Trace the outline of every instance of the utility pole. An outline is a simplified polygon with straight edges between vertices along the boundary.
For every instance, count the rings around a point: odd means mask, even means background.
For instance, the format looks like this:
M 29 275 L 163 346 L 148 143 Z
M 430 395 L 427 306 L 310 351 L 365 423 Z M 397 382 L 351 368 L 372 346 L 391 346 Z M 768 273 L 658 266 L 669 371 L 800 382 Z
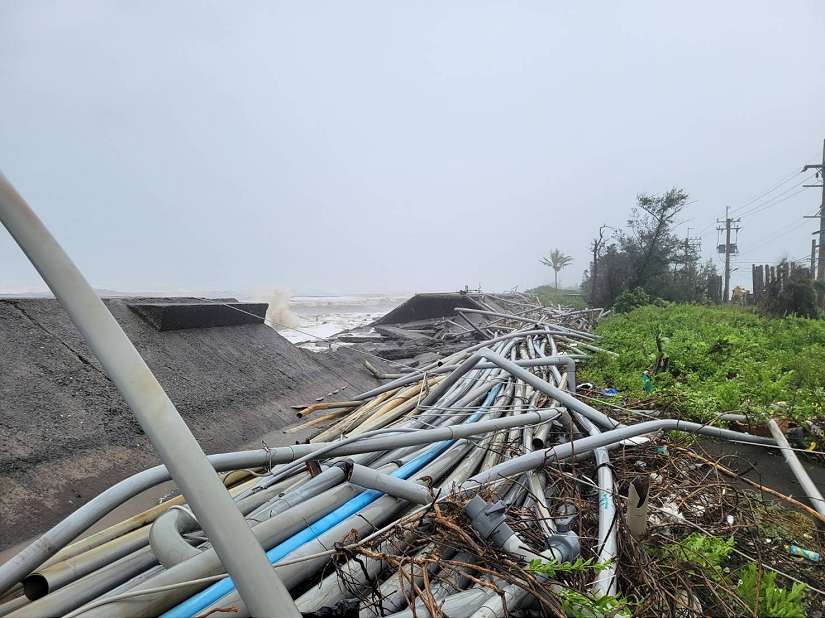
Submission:
M 699 250 L 701 246 L 701 237 L 691 237 L 690 234 L 692 228 L 688 228 L 684 241 L 684 267 L 686 272 L 688 271 L 691 262 L 694 256 L 693 254 Z
M 816 239 L 811 239 L 810 267 L 810 278 L 815 281 L 816 273 L 816 257 L 817 243 Z
M 822 187 L 822 194 L 819 215 L 820 222 L 819 231 L 819 257 L 816 274 L 817 281 L 825 281 L 825 256 L 822 255 L 822 248 L 825 247 L 825 179 L 823 179 L 823 170 L 825 170 L 825 140 L 823 140 L 823 150 L 822 163 L 805 165 L 802 170 L 803 173 L 809 169 L 818 169 L 817 176 L 820 179 L 821 183 L 817 185 L 802 185 L 806 187 Z
M 734 220 L 729 217 L 729 207 L 726 207 L 726 214 L 723 227 L 717 227 L 717 231 L 725 231 L 726 235 L 726 240 L 724 245 L 717 245 L 717 252 L 725 254 L 724 291 L 723 289 L 723 303 L 729 302 L 730 285 L 730 257 L 732 253 L 738 253 L 738 249 L 736 245 L 731 245 L 731 228 L 738 232 L 741 228 L 738 226 L 732 228 L 732 224 L 741 222 L 741 217 Z M 717 219 L 717 223 L 723 223 Z

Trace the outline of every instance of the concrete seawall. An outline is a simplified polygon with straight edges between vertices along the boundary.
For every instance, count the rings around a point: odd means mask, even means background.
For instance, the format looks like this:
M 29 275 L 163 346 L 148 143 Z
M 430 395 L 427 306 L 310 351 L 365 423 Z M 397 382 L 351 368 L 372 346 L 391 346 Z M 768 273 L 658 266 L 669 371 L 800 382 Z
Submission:
M 0 549 L 42 531 L 113 483 L 159 461 L 132 414 L 59 304 L 53 299 L 0 299 L 0 538 Z M 363 355 L 347 348 L 319 355 L 297 348 L 267 326 L 261 323 L 161 331 L 128 307 L 133 302 L 199 302 L 195 299 L 110 299 L 105 302 L 157 376 L 206 452 L 230 451 L 295 422 L 293 404 L 310 403 L 336 389 L 344 389 L 335 398 L 343 399 L 378 383 L 363 367 Z

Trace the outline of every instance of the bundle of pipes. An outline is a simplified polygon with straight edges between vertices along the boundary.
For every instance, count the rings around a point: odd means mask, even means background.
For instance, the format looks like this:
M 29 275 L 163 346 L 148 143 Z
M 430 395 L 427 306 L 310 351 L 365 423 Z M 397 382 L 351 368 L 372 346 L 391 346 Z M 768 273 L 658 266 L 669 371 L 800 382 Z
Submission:
M 484 333 L 488 327 L 507 328 L 506 324 L 552 322 L 555 327 L 578 333 L 589 339 L 595 339 L 595 336 L 588 332 L 597 322 L 611 313 L 601 308 L 590 308 L 578 310 L 566 308 L 560 305 L 550 306 L 543 305 L 538 297 L 531 297 L 525 294 L 512 293 L 505 295 L 484 294 L 474 298 L 475 303 L 479 305 L 480 309 L 457 308 L 456 310 L 460 317 L 476 331 L 480 330 L 477 325 L 470 322 L 467 317 L 468 314 L 484 315 L 493 318 L 492 323 L 483 325 Z
M 624 426 L 575 397 L 575 342 L 593 337 L 547 321 L 520 329 L 499 329 L 492 338 L 347 401 L 344 414 L 304 445 L 210 456 L 216 471 L 247 471 L 229 479 L 233 500 L 302 613 L 320 611 L 351 599 L 365 599 L 372 590 L 382 602 L 361 601 L 361 615 L 428 615 L 399 570 L 380 560 L 349 560 L 342 544 L 356 542 L 405 520 L 413 511 L 446 501 L 463 499 L 468 523 L 476 535 L 518 561 L 535 559 L 566 561 L 577 557 L 585 545 L 600 562 L 610 563 L 616 553 L 614 489 L 608 450 L 618 444 L 633 444 L 631 438 L 669 428 L 758 443 L 774 443 L 771 439 L 680 421 L 660 420 Z M 178 497 L 86 538 L 70 543 L 107 512 L 138 492 L 170 477 L 161 465 L 124 480 L 77 511 L 0 568 L 0 589 L 10 593 L 0 606 L 0 616 L 142 616 L 249 615 L 249 611 L 193 514 Z M 597 543 L 581 543 L 572 529 L 569 503 L 554 493 L 552 466 L 573 459 L 593 458 L 598 464 L 600 519 Z M 436 571 L 422 574 L 451 615 L 503 615 L 502 599 L 475 576 L 457 579 Z M 528 540 L 508 526 L 509 508 L 530 508 L 541 536 Z M 592 584 L 594 594 L 616 593 L 614 569 L 606 568 Z M 510 586 L 505 599 L 509 610 L 536 600 L 527 589 Z M 468 546 L 460 551 L 463 563 L 473 564 L 480 559 Z M 271 615 L 287 615 L 295 609 L 275 608 Z M 412 548 L 430 555 L 445 548 Z
M 668 418 L 625 425 L 576 398 L 575 357 L 601 351 L 586 324 L 602 315 L 547 308 L 526 298 L 518 315 L 490 307 L 473 311 L 489 320 L 480 325 L 462 314 L 484 341 L 348 400 L 334 423 L 305 445 L 212 455 L 207 459 L 165 392 L 87 281 L 13 187 L 0 174 L 0 219 L 54 292 L 133 411 L 165 463 L 118 482 L 52 528 L 0 567 L 0 616 L 137 616 L 254 615 L 291 616 L 324 610 L 355 598 L 359 615 L 399 615 L 499 616 L 564 591 L 560 583 L 528 582 L 483 564 L 485 548 L 493 547 L 513 565 L 533 560 L 566 562 L 584 553 L 604 566 L 589 587 L 596 596 L 616 592 L 616 504 L 609 449 L 663 430 L 685 431 L 757 444 L 777 445 L 773 439 Z M 594 459 L 597 471 L 598 531 L 593 540 L 574 533 L 576 513 L 554 481 L 568 462 Z M 81 534 L 129 498 L 173 477 L 184 497 L 169 500 L 85 538 Z M 417 546 L 403 524 L 416 518 L 446 522 L 465 545 L 445 548 L 443 535 Z M 443 555 L 471 568 L 455 577 L 426 558 Z M 450 504 L 462 506 L 464 528 L 447 521 L 440 514 Z M 804 473 L 777 427 L 771 427 L 795 473 Z M 389 554 L 406 551 L 418 567 L 407 574 Z M 508 508 L 532 512 L 532 528 L 513 521 Z M 354 549 L 377 539 L 379 544 L 368 560 L 354 554 Z M 823 500 L 808 478 L 813 500 Z M 370 590 L 378 603 L 361 602 Z M 422 583 L 429 594 L 418 599 Z M 216 472 L 231 472 L 220 480 Z

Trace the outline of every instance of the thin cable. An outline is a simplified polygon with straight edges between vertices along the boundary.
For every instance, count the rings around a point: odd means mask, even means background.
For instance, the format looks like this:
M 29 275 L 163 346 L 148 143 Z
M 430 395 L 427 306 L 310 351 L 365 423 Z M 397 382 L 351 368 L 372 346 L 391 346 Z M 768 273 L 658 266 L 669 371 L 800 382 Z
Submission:
M 761 199 L 772 192 L 792 179 L 800 173 L 799 168 L 797 170 L 787 176 L 784 177 L 770 188 L 740 205 L 731 209 L 731 214 Z
M 807 221 L 803 220 L 801 222 L 794 224 L 790 227 L 785 229 L 777 234 L 775 231 L 768 235 L 762 237 L 756 241 L 752 241 L 754 245 L 761 245 L 765 241 L 771 239 L 775 240 L 795 231 L 805 225 Z M 738 254 L 740 258 L 746 255 L 750 255 L 747 251 L 741 254 Z
M 765 202 L 758 204 L 744 212 L 737 215 L 740 218 L 749 216 L 763 211 L 787 200 L 806 191 L 804 186 L 797 185 L 775 196 L 771 199 Z M 813 177 L 812 175 L 802 180 L 803 182 Z

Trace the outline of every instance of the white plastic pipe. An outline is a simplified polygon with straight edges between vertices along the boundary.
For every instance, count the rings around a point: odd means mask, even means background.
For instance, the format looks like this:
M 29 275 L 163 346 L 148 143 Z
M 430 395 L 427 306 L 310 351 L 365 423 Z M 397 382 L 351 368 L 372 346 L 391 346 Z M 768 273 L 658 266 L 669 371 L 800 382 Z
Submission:
M 164 390 L 117 322 L 80 272 L 42 222 L 4 176 L 0 173 L 0 219 L 63 306 L 132 410 L 194 512 L 244 599 L 255 615 L 270 615 L 276 607 L 280 616 L 300 616 L 289 594 L 272 568 L 263 551 L 197 442 Z
M 800 484 L 806 496 L 816 511 L 825 517 L 825 500 L 820 492 L 802 465 L 786 438 L 778 424 L 772 418 L 768 422 L 768 427 L 773 437 L 777 444 L 781 449 L 786 462 L 797 480 Z

